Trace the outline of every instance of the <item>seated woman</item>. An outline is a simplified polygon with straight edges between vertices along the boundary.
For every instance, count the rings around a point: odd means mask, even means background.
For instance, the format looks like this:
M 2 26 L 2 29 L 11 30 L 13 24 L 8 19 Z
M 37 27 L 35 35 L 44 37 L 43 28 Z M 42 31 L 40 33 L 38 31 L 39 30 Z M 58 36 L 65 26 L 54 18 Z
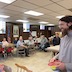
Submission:
M 11 43 L 11 39 L 8 35 L 7 39 L 8 43 Z
M 6 40 L 6 38 L 3 38 L 2 44 L 2 48 L 4 48 L 6 50 L 7 54 L 12 52 L 13 48 L 9 47 L 9 44 Z
M 3 40 L 0 46 L 0 52 L 2 55 L 3 56 L 4 56 L 5 50 L 4 48 L 6 48 L 4 47 L 8 45 L 8 41 L 7 43 L 6 38 L 3 38 Z
M 6 41 L 6 38 L 3 38 L 2 44 L 2 48 L 4 48 L 10 44 Z

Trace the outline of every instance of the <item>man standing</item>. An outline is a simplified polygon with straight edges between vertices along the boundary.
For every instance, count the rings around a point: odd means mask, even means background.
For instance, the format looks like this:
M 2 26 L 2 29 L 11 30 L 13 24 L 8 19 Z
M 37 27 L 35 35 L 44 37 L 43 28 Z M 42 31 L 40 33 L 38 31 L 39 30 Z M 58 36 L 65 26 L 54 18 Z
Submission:
M 56 68 L 57 67 L 60 71 L 61 72 L 72 72 L 72 16 L 66 16 L 62 18 L 59 20 L 59 27 L 61 30 L 63 34 L 63 38 L 62 36 L 60 46 L 60 50 L 59 54 L 54 57 L 49 61 L 52 62 L 57 59 L 61 62 L 57 62 Z

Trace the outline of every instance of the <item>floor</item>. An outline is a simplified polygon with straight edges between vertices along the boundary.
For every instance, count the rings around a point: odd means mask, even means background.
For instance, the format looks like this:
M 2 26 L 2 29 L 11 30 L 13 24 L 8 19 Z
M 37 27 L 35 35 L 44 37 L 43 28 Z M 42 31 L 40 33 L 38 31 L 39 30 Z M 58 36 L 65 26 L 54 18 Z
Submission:
M 4 59 L 0 60 L 0 64 L 4 64 L 11 67 L 13 71 L 11 72 L 17 72 L 17 67 L 16 69 L 15 63 L 19 63 L 18 64 L 26 66 L 26 67 L 34 72 L 53 72 L 49 66 L 48 67 L 48 63 L 52 56 L 52 53 L 51 52 L 47 52 L 37 51 L 35 53 L 31 53 L 30 56 L 31 57 L 10 57 L 5 60 Z

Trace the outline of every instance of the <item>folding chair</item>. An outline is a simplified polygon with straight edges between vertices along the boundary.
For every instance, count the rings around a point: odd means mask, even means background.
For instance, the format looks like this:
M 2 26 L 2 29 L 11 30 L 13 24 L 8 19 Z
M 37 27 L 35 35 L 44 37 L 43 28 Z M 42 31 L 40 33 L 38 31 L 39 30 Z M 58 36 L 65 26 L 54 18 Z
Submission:
M 17 50 L 17 56 L 22 55 L 20 56 L 25 56 L 25 49 L 21 47 L 18 47 Z
M 1 57 L 7 58 L 7 52 L 6 54 L 4 47 L 3 49 L 1 44 L 0 47 L 0 53 Z
M 17 72 L 33 72 L 27 68 L 27 67 L 16 64 L 15 64 L 17 68 Z

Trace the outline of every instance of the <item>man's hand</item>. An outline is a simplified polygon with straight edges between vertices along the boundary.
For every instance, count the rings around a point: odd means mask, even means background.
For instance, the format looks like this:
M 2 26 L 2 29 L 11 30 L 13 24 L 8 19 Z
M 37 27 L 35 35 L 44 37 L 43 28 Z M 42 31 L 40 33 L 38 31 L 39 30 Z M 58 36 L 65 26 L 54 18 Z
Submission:
M 23 45 L 21 45 L 21 47 L 25 48 L 29 48 L 27 46 Z
M 61 70 L 66 70 L 65 64 L 61 62 L 57 62 L 56 65 L 57 68 Z
M 57 59 L 53 58 L 48 62 L 53 62 Z
M 54 62 L 57 58 L 59 54 L 57 54 L 57 55 L 53 57 L 50 61 L 50 62 Z

